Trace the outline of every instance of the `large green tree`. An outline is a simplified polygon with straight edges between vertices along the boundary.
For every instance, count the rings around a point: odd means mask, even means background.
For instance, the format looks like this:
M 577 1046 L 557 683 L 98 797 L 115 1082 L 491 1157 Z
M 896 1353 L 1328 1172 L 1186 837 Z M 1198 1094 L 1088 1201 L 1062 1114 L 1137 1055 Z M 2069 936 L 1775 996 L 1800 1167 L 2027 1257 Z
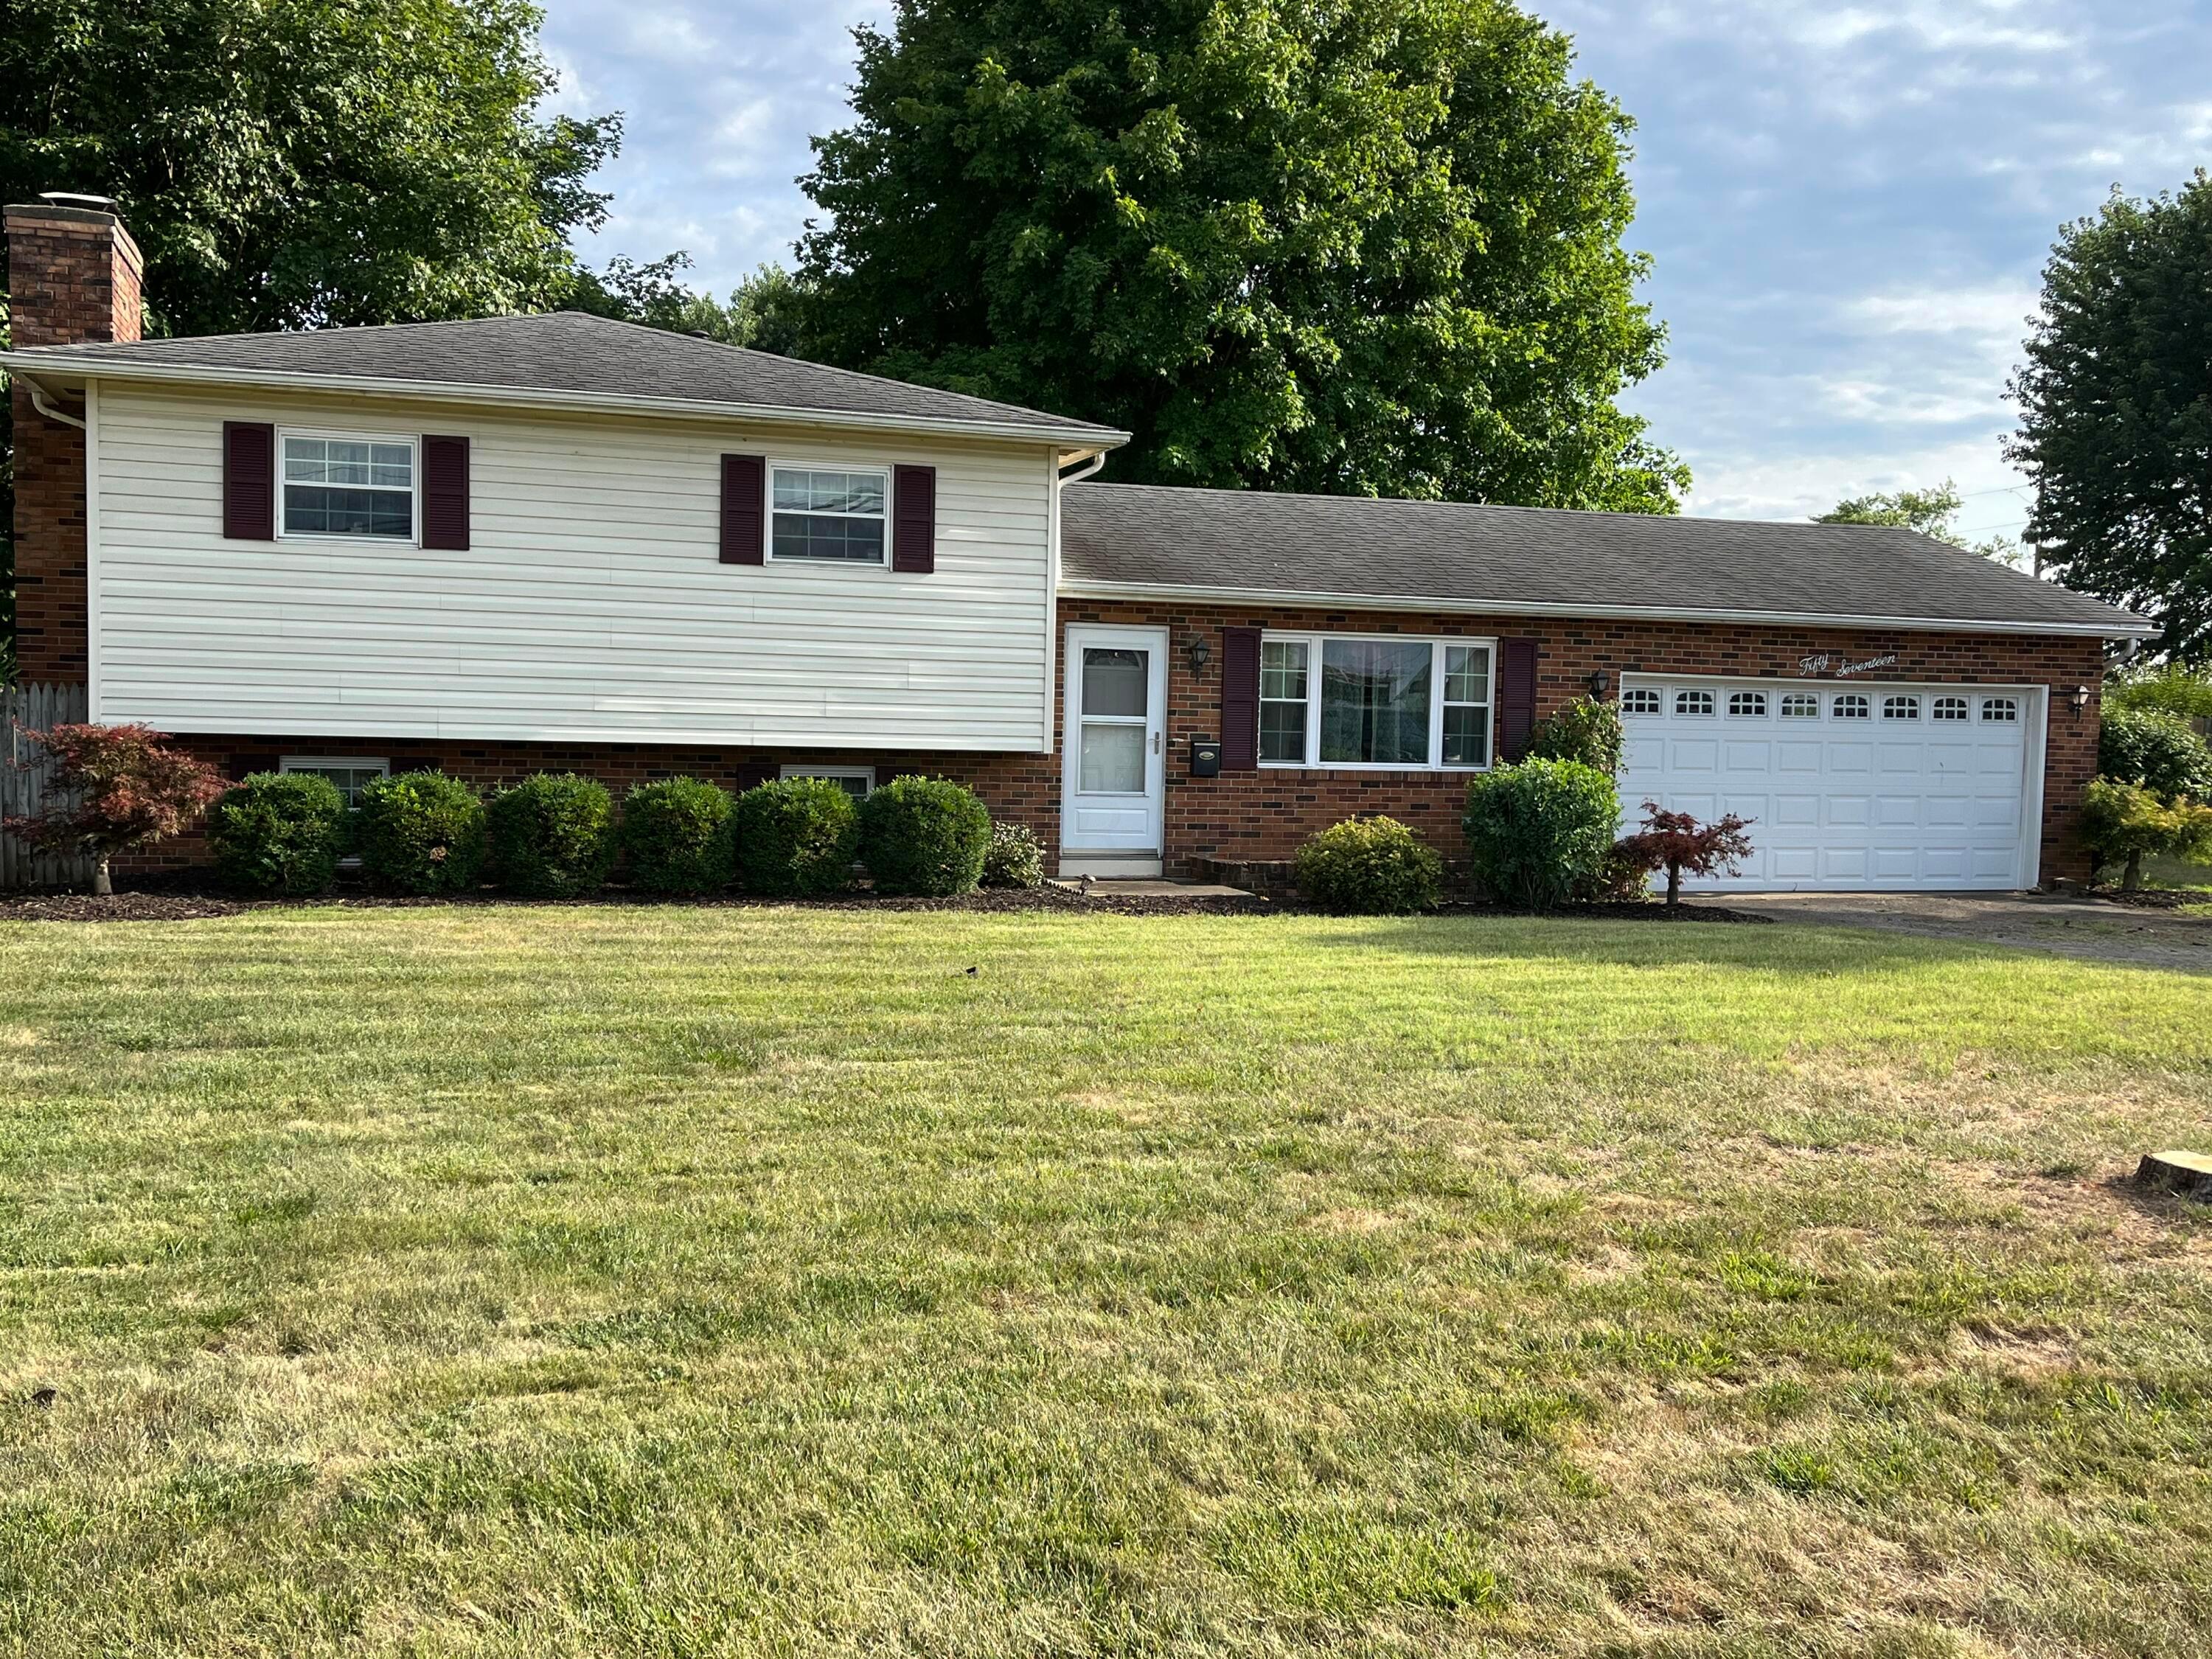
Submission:
M 836 362 L 1110 422 L 1136 434 L 1115 476 L 1145 480 L 1669 512 L 1687 474 L 1615 400 L 1662 362 L 1662 331 L 1635 294 L 1646 262 L 1621 246 L 1634 206 L 1624 167 L 1630 122 L 1612 98 L 1572 76 L 1570 41 L 1498 0 L 902 0 L 890 33 L 862 27 L 852 125 L 816 143 L 817 170 L 804 182 L 829 217 L 800 246 L 809 353 Z
M 586 181 L 619 141 L 617 118 L 538 119 L 536 108 L 554 82 L 537 45 L 539 12 L 520 0 L 8 0 L 0 11 L 0 200 L 22 202 L 49 190 L 113 196 L 146 257 L 149 329 L 190 334 L 463 317 L 538 308 L 563 301 L 583 279 L 568 246 L 571 232 L 599 222 L 605 200 Z M 0 399 L 0 544 L 12 520 L 6 404 Z
M 2098 215 L 2065 227 L 2044 272 L 2043 301 L 2012 387 L 2022 419 L 2007 453 L 2038 487 L 2027 533 L 2045 549 L 2045 562 L 2068 585 L 2142 612 L 2163 624 L 2155 648 L 2184 659 L 2212 660 L 2212 181 L 2202 169 L 2179 191 L 2137 201 L 2115 193 Z
M 1875 493 L 1842 500 L 1829 512 L 1813 515 L 1813 523 L 1875 526 L 1911 529 L 1964 550 L 2007 563 L 2018 563 L 2021 556 L 2017 544 L 2001 535 L 1974 542 L 1956 526 L 1965 500 L 1948 477 L 1939 487 Z

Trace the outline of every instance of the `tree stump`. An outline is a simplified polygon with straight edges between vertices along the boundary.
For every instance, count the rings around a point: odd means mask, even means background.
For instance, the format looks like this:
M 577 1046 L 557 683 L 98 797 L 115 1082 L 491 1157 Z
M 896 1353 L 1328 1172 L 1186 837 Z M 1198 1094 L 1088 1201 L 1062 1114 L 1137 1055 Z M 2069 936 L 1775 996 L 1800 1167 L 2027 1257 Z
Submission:
M 2212 1201 L 2212 1156 L 2182 1151 L 2169 1151 L 2145 1155 L 2135 1176 L 2138 1184 L 2163 1189 L 2200 1200 Z

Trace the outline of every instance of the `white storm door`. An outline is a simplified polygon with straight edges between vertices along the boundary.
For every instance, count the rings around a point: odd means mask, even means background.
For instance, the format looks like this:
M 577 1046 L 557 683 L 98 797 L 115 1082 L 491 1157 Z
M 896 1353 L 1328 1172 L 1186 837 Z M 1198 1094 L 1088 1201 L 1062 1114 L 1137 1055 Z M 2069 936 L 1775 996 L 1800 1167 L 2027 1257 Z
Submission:
M 1062 848 L 1070 850 L 1159 855 L 1163 844 L 1164 787 L 1165 629 L 1078 625 L 1067 632 Z

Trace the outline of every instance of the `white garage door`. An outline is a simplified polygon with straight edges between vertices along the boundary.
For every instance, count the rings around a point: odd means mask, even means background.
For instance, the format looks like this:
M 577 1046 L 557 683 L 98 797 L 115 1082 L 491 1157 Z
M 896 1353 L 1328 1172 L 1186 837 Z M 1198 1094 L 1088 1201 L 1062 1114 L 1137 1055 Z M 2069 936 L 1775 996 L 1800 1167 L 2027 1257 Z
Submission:
M 1645 799 L 1709 821 L 1730 811 L 1754 822 L 1749 834 L 1756 851 L 1738 878 L 1698 884 L 1712 889 L 2005 890 L 2033 885 L 2027 762 L 2042 720 L 2042 695 L 2029 690 L 1851 682 L 1740 681 L 1624 676 L 1620 698 L 1627 739 L 1620 790 L 1626 826 L 1636 827 Z

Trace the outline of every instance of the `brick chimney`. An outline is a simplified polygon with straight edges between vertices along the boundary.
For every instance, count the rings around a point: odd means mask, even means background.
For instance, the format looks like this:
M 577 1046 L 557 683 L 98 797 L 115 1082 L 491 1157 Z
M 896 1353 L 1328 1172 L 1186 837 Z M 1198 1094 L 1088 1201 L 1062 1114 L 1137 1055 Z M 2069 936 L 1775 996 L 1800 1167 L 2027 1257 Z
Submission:
M 23 682 L 82 684 L 88 678 L 87 520 L 84 433 L 37 411 L 21 374 L 10 386 L 15 451 L 15 545 L 17 672 Z M 103 198 L 49 194 L 37 203 L 5 208 L 10 328 L 15 348 L 139 340 L 141 337 L 143 258 L 133 240 Z M 70 413 L 81 414 L 82 400 L 49 385 L 49 402 Z

